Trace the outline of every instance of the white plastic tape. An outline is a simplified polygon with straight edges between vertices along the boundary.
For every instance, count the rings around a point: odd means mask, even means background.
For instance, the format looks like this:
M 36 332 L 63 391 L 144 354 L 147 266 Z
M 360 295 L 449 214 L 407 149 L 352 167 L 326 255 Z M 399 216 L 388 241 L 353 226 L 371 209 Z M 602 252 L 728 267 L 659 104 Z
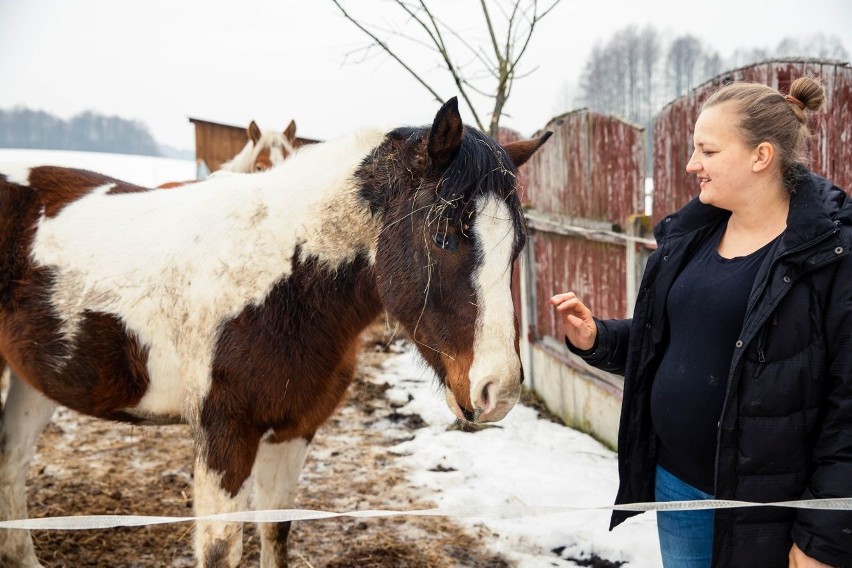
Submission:
M 0 521 L 0 529 L 57 530 L 82 530 L 201 521 L 214 522 L 273 522 L 302 521 L 340 517 L 363 518 L 401 516 L 441 516 L 461 518 L 515 518 L 594 510 L 653 511 L 669 511 L 768 506 L 828 510 L 852 510 L 852 498 L 821 499 L 765 503 L 723 500 L 706 500 L 642 503 L 594 507 L 549 506 L 452 507 L 406 510 L 363 510 L 342 512 L 302 509 L 288 509 L 234 512 L 205 516 L 172 517 L 168 516 L 106 515 L 88 515 Z

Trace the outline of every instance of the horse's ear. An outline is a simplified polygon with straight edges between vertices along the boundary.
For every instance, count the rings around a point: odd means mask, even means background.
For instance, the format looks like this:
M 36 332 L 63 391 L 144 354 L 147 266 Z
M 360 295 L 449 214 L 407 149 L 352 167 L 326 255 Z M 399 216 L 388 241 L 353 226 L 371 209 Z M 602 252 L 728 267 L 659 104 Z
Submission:
M 261 136 L 261 131 L 260 129 L 254 120 L 252 120 L 249 125 L 247 129 L 247 137 L 251 140 L 256 144 Z
M 296 137 L 296 125 L 295 121 L 291 119 L 289 124 L 283 133 L 285 138 L 290 141 L 295 141 Z
M 451 97 L 440 109 L 436 115 L 429 135 L 428 146 L 428 153 L 432 161 L 433 166 L 440 169 L 446 166 L 455 154 L 460 146 L 463 135 L 463 124 L 459 113 L 457 97 Z
M 554 133 L 547 131 L 539 138 L 507 143 L 502 146 L 511 159 L 516 168 L 527 161 L 550 137 Z

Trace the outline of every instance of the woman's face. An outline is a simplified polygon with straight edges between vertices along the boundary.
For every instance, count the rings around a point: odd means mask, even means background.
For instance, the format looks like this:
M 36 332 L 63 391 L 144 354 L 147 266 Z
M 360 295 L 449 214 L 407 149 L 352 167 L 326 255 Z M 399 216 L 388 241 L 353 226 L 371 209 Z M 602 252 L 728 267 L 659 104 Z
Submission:
M 696 121 L 693 139 L 694 149 L 686 168 L 687 172 L 697 175 L 700 188 L 699 200 L 703 203 L 733 211 L 753 197 L 748 190 L 750 185 L 754 180 L 752 168 L 756 158 L 756 149 L 747 146 L 737 125 L 740 119 L 731 102 L 717 104 L 703 110 Z

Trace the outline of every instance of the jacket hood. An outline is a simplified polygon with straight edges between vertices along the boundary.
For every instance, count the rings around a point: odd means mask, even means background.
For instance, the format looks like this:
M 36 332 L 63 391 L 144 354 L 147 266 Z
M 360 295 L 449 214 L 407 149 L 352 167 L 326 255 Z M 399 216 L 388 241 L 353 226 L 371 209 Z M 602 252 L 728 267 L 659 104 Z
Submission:
M 789 246 L 808 241 L 829 231 L 835 230 L 839 225 L 852 225 L 852 205 L 847 194 L 827 179 L 803 168 L 798 168 L 795 172 L 794 188 L 791 195 L 785 239 Z
M 840 225 L 852 226 L 852 199 L 842 190 L 825 178 L 800 167 L 794 170 L 793 189 L 791 195 L 785 239 L 788 248 L 805 242 L 834 229 Z M 696 196 L 677 212 L 668 216 L 655 226 L 654 233 L 656 240 L 660 242 L 668 238 L 674 238 L 717 222 L 730 216 L 731 212 L 714 206 L 701 203 Z

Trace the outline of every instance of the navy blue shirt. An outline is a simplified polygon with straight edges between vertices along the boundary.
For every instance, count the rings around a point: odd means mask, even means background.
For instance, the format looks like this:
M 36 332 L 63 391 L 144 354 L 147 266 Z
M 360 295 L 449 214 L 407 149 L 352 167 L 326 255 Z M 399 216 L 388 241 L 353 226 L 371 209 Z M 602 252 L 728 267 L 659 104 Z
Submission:
M 772 243 L 747 256 L 725 259 L 718 254 L 717 248 L 726 225 L 722 224 L 701 245 L 676 279 L 667 299 L 666 308 L 670 339 L 654 380 L 651 393 L 651 414 L 658 441 L 658 464 L 685 482 L 707 493 L 714 494 L 714 470 L 718 425 L 726 392 L 729 370 L 736 342 L 741 331 L 749 296 L 759 267 Z

